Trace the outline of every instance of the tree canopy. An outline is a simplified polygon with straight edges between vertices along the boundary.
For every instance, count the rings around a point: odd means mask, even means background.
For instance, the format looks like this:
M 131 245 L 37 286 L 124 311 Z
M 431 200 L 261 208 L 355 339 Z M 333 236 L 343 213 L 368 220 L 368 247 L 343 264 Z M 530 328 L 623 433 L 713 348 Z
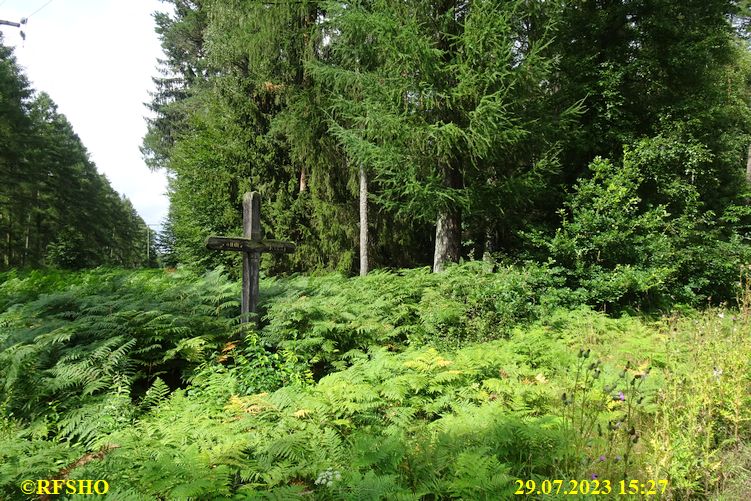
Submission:
M 639 180 L 628 201 L 639 215 L 664 210 L 666 225 L 691 220 L 697 235 L 712 230 L 712 242 L 737 243 L 726 266 L 736 266 L 748 245 L 747 183 L 743 180 L 751 134 L 746 4 L 729 0 L 673 2 L 658 0 L 510 1 L 327 1 L 277 2 L 169 0 L 174 11 L 155 15 L 165 54 L 144 151 L 154 166 L 165 168 L 171 177 L 170 239 L 175 260 L 210 267 L 234 258 L 209 254 L 201 245 L 209 233 L 239 232 L 241 193 L 251 188 L 265 196 L 264 228 L 275 237 L 296 240 L 300 250 L 291 258 L 269 258 L 265 265 L 279 272 L 330 269 L 353 272 L 358 268 L 358 171 L 367 189 L 367 244 L 372 268 L 445 264 L 490 254 L 502 259 L 560 259 L 564 237 L 580 266 L 609 272 L 634 260 L 601 262 L 598 237 L 585 232 L 569 236 L 574 220 L 588 216 L 573 209 L 584 201 L 582 189 L 609 190 L 613 183 L 597 182 L 598 158 L 611 162 L 614 179 L 635 175 Z M 708 285 L 684 268 L 669 265 L 662 275 L 697 294 Z M 670 244 L 677 249 L 709 245 L 685 234 Z M 653 240 L 666 234 L 654 226 L 643 238 Z M 642 248 L 641 261 L 656 262 L 650 250 Z M 571 271 L 572 285 L 581 285 L 582 273 Z

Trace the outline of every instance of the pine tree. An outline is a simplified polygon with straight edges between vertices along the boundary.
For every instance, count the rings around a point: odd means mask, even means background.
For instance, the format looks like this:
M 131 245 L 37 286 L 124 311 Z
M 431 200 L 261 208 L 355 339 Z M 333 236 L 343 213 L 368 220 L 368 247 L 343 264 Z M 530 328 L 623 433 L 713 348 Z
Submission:
M 145 256 L 135 250 L 137 234 L 146 227 L 127 199 L 123 199 L 114 191 L 105 177 L 98 173 L 85 148 L 64 115 L 60 114 L 51 98 L 44 92 L 35 93 L 16 64 L 11 50 L 0 44 L 0 175 L 5 180 L 0 186 L 0 227 L 3 237 L 0 253 L 0 266 L 4 268 L 17 267 L 38 267 L 46 264 L 74 268 L 99 265 L 107 263 L 134 266 L 144 264 Z
M 354 165 L 364 165 L 373 172 L 378 186 L 374 198 L 384 209 L 424 221 L 436 221 L 434 269 L 439 272 L 446 263 L 459 260 L 464 227 L 486 226 L 482 213 L 491 225 L 505 204 L 486 188 L 529 173 L 548 156 L 551 138 L 537 123 L 547 112 L 535 101 L 544 101 L 551 90 L 544 85 L 553 60 L 540 54 L 547 41 L 546 17 L 537 14 L 546 4 L 529 2 L 444 2 L 414 1 L 398 4 L 387 2 L 354 2 L 346 5 L 332 4 L 322 27 L 330 39 L 330 58 L 315 67 L 315 73 L 333 96 L 327 110 L 333 118 L 330 127 Z

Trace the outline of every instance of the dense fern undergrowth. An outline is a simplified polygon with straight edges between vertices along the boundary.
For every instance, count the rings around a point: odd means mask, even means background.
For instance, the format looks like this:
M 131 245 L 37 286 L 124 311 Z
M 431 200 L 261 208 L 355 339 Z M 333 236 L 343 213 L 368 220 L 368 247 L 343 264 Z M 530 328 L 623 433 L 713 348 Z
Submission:
M 750 290 L 742 275 L 738 305 L 677 314 L 608 316 L 582 305 L 588 298 L 565 288 L 553 270 L 539 266 L 490 268 L 485 263 L 467 263 L 437 275 L 422 269 L 373 273 L 360 279 L 332 275 L 262 280 L 261 323 L 244 328 L 237 318 L 239 287 L 219 270 L 200 276 L 184 269 L 175 272 L 99 269 L 82 272 L 38 271 L 0 274 L 0 499 L 26 499 L 18 487 L 25 479 L 107 479 L 110 499 L 513 499 L 520 480 L 591 479 L 620 479 L 668 480 L 662 499 L 742 499 L 750 495 L 745 471 L 751 467 L 751 339 Z

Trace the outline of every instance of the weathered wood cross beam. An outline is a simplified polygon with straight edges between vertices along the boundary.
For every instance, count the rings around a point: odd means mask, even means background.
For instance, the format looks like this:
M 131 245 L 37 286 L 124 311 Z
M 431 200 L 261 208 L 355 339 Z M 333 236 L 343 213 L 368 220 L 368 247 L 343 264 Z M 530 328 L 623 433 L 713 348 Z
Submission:
M 206 240 L 206 248 L 213 250 L 243 252 L 243 258 L 241 314 L 243 323 L 248 321 L 249 313 L 255 313 L 258 305 L 259 287 L 259 268 L 260 256 L 262 252 L 279 253 L 292 253 L 295 249 L 295 245 L 291 242 L 263 239 L 260 224 L 260 194 L 256 192 L 244 194 L 243 203 L 243 237 L 210 236 Z

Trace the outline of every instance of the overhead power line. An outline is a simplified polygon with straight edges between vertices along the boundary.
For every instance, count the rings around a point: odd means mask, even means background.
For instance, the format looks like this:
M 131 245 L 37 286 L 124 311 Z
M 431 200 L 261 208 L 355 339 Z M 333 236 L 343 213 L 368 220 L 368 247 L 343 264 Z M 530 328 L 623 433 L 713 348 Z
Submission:
M 32 16 L 36 14 L 42 10 L 55 0 L 49 0 L 43 5 L 35 11 L 26 17 L 25 19 L 29 19 Z
M 47 2 L 27 16 L 20 19 L 20 22 L 15 22 L 3 20 L 0 19 L 0 25 L 6 25 L 15 27 L 19 28 L 27 23 L 29 18 L 30 18 L 45 8 L 55 0 L 48 0 Z M 26 35 L 23 30 L 20 33 L 23 40 L 26 40 Z M 1 6 L 8 0 L 1 0 L 0 5 Z

